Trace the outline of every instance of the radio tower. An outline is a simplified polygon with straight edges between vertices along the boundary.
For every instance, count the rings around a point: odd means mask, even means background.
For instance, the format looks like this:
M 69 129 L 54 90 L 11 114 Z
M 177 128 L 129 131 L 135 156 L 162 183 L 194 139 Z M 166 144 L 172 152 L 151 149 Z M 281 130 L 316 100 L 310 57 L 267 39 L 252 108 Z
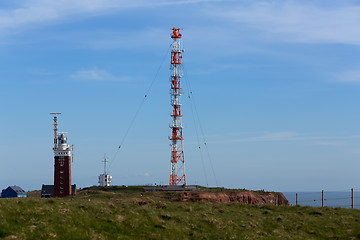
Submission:
M 182 118 L 181 109 L 180 97 L 183 92 L 180 84 L 180 80 L 182 76 L 182 64 L 181 60 L 182 58 L 181 54 L 183 51 L 181 47 L 181 41 L 182 35 L 180 32 L 181 28 L 172 28 L 172 32 L 171 37 L 173 40 L 173 48 L 171 52 L 171 64 L 170 68 L 171 72 L 171 88 L 170 92 L 171 98 L 171 103 L 173 110 L 171 114 L 172 120 L 172 125 L 169 125 L 172 131 L 172 135 L 168 138 L 171 140 L 171 166 L 170 181 L 170 185 L 186 185 L 185 168 L 184 155 L 183 144 L 182 123 L 181 116 Z

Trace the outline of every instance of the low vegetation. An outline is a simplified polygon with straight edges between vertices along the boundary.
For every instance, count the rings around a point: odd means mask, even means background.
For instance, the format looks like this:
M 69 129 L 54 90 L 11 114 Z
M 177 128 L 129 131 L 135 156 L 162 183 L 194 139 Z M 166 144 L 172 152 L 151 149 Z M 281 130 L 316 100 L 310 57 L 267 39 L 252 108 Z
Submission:
M 101 188 L 97 187 L 80 190 L 76 197 L 60 199 L 41 199 L 38 192 L 25 199 L 0 199 L 0 238 L 9 239 L 360 239 L 360 211 L 356 210 L 337 208 L 320 208 L 262 205 L 247 205 L 238 203 L 222 204 L 217 204 L 209 202 L 182 202 L 176 200 L 179 193 L 157 192 L 141 192 L 142 187 L 123 187 Z M 212 191 L 203 189 L 200 191 Z

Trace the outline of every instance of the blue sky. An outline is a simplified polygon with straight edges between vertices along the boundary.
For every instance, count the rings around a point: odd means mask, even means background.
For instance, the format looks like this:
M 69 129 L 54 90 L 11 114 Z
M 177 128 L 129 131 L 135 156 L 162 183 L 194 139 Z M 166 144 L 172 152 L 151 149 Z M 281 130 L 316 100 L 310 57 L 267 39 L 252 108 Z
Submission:
M 360 187 L 360 128 L 359 95 L 360 83 L 360 3 L 356 1 L 334 1 L 330 0 L 304 1 L 181 0 L 177 1 L 163 0 L 97 0 L 59 1 L 31 0 L 27 1 L 1 1 L 0 6 L 0 67 L 1 149 L 0 188 L 16 184 L 27 190 L 36 189 L 53 182 L 52 123 L 50 112 L 61 112 L 59 130 L 68 132 L 69 141 L 76 146 L 72 172 L 73 182 L 83 187 L 97 184 L 97 177 L 102 171 L 102 158 L 105 152 L 113 162 L 110 169 L 114 185 L 149 184 L 168 184 L 170 165 L 169 128 L 171 108 L 169 98 L 169 63 L 170 27 L 183 27 L 184 61 L 185 74 L 193 93 L 191 100 L 184 96 L 183 103 L 186 171 L 188 184 L 285 191 L 345 190 Z M 141 110 L 115 159 L 114 154 L 160 65 L 160 71 Z M 209 151 L 206 152 L 202 141 L 201 154 L 198 149 L 197 131 L 201 137 L 197 118 L 192 117 L 191 107 L 195 103 Z

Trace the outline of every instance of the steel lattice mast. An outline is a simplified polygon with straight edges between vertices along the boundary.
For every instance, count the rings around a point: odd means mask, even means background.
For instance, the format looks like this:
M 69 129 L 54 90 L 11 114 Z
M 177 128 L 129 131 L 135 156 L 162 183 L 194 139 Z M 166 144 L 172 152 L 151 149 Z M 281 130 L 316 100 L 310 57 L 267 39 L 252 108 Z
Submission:
M 182 76 L 182 56 L 181 54 L 183 51 L 181 47 L 181 41 L 182 35 L 179 28 L 172 28 L 172 32 L 171 37 L 173 40 L 173 48 L 171 52 L 171 65 L 170 67 L 171 75 L 170 79 L 171 83 L 171 88 L 170 92 L 171 98 L 171 103 L 173 110 L 171 114 L 172 120 L 172 125 L 170 125 L 171 131 L 172 129 L 172 134 L 170 138 L 171 142 L 171 166 L 170 181 L 170 185 L 186 185 L 185 168 L 184 156 L 183 143 L 182 122 L 181 105 L 180 98 L 183 92 L 183 91 L 180 85 L 180 80 Z

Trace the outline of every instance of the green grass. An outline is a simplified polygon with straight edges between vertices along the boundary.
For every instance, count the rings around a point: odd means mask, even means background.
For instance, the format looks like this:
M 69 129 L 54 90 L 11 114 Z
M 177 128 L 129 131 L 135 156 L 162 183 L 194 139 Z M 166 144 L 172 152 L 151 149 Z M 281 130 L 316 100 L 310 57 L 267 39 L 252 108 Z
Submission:
M 181 202 L 172 200 L 177 193 L 156 192 L 152 193 L 141 193 L 141 187 L 114 187 L 110 188 L 91 188 L 80 191 L 78 195 L 73 198 L 55 199 L 43 199 L 32 197 L 25 199 L 0 199 L 0 238 L 9 239 L 360 239 L 360 211 L 356 210 L 337 208 L 321 208 L 260 205 L 246 205 L 237 203 L 225 204 L 216 204 L 208 202 Z

